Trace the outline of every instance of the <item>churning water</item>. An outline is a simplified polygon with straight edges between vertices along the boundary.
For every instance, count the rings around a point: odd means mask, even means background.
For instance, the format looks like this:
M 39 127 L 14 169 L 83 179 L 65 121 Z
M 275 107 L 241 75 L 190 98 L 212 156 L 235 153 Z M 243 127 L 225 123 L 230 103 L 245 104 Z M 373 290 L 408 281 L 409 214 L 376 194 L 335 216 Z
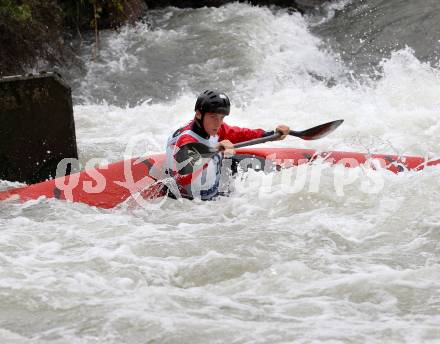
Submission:
M 370 175 L 359 169 L 355 179 L 349 171 L 330 167 L 318 171 L 294 169 L 290 179 L 282 171 L 273 173 L 251 172 L 236 179 L 236 192 L 212 202 L 168 200 L 162 204 L 140 205 L 129 201 L 110 211 L 56 200 L 0 203 L 0 338 L 6 343 L 440 343 L 440 211 L 439 167 L 396 175 L 386 171 L 371 172 L 383 182 L 379 192 L 369 192 Z M 439 1 L 370 1 L 338 1 L 317 14 L 305 17 L 285 11 L 234 3 L 217 9 L 182 10 L 171 8 L 150 12 L 143 22 L 102 34 L 99 58 L 93 59 L 93 46 L 85 42 L 82 56 L 87 68 L 86 74 L 74 77 L 74 110 L 81 163 L 95 157 L 110 162 L 132 156 L 163 152 L 167 135 L 191 118 L 196 95 L 205 88 L 224 89 L 234 101 L 228 124 L 271 129 L 281 122 L 299 130 L 341 117 L 346 122 L 327 138 L 311 142 L 290 138 L 267 146 L 439 156 L 440 107 L 439 26 L 440 9 Z M 295 190 L 295 176 L 305 175 L 304 187 Z M 408 32 L 412 27 L 423 28 L 425 34 Z M 350 180 L 342 189 L 334 180 Z M 2 189 L 14 184 L 1 181 Z M 137 143 L 127 152 L 127 142 Z

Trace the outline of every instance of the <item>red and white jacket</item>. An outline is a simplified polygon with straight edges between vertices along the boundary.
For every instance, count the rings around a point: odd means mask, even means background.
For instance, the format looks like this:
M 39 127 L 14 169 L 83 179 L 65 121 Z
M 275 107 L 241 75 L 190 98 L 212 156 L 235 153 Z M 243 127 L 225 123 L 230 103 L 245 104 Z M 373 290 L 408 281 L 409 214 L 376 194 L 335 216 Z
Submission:
M 203 163 L 200 167 L 187 174 L 182 174 L 181 170 L 183 166 L 179 166 L 179 162 L 176 159 L 176 154 L 181 147 L 188 143 L 199 142 L 211 147 L 215 147 L 219 142 L 226 139 L 232 142 L 233 144 L 261 137 L 265 135 L 264 129 L 251 129 L 228 125 L 223 123 L 215 136 L 201 137 L 200 128 L 193 120 L 185 126 L 179 129 L 170 136 L 167 143 L 167 171 L 173 178 L 175 185 L 168 189 L 177 197 L 182 197 L 191 199 L 196 198 L 200 198 L 204 200 L 209 200 L 216 196 L 218 193 L 223 155 L 219 153 Z

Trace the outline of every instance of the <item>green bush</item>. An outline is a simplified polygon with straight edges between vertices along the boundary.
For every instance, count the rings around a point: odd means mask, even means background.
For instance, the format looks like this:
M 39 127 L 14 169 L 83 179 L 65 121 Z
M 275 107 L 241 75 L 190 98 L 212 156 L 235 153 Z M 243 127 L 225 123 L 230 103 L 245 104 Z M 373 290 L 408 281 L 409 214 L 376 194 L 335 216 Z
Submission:
M 54 64 L 60 63 L 70 48 L 63 47 L 64 38 L 78 34 L 82 31 L 116 27 L 129 19 L 129 10 L 141 4 L 144 0 L 0 0 L 0 76 L 25 72 L 30 68 L 38 68 L 38 61 L 44 61 Z
M 31 18 L 31 7 L 28 3 L 18 4 L 17 3 L 10 0 L 1 0 L 0 3 L 0 16 L 6 16 L 18 21 L 25 21 Z

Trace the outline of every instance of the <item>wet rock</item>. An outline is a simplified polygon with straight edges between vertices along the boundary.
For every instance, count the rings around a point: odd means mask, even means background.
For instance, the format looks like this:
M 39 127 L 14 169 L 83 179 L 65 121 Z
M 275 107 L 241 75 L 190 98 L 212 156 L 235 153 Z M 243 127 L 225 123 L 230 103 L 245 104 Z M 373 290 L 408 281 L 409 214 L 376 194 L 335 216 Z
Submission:
M 133 24 L 142 17 L 145 13 L 147 6 L 144 0 L 121 0 L 105 1 L 103 0 L 94 2 L 90 0 L 83 1 L 59 0 L 58 2 L 65 15 L 65 25 L 73 29 L 80 31 L 93 30 L 95 25 L 95 13 L 97 16 L 97 24 L 99 29 L 106 29 L 115 28 L 127 23 Z
M 4 2 L 0 1 L 0 77 L 6 75 L 24 73 L 31 68 L 37 67 L 41 59 L 54 64 L 60 62 L 63 50 L 62 27 L 63 15 L 55 0 L 40 1 L 32 0 L 20 5 L 20 2 Z
M 305 12 L 311 10 L 315 9 L 321 6 L 326 2 L 329 2 L 325 0 L 295 0 L 295 1 L 297 8 Z
M 204 1 L 200 0 L 144 0 L 149 8 L 156 8 L 161 7 L 172 6 L 180 8 L 197 8 L 206 6 L 209 7 L 218 7 L 234 1 L 228 0 L 208 0 Z M 254 5 L 267 6 L 275 5 L 280 7 L 291 8 L 303 12 L 310 11 L 326 2 L 326 0 L 258 0 L 251 0 L 247 1 L 240 1 L 243 2 L 248 2 Z
M 120 26 L 126 23 L 134 24 L 137 21 L 144 15 L 147 8 L 147 6 L 143 0 L 126 0 L 118 7 L 112 7 L 108 6 L 105 13 L 106 17 L 103 17 L 104 21 L 104 25 L 110 28 Z

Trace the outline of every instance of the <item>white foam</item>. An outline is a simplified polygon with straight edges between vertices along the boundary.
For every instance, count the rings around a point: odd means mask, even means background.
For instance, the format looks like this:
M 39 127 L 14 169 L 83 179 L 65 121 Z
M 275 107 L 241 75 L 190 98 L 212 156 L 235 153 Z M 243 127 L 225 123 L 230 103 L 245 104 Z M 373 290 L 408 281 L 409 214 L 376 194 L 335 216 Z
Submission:
M 305 187 L 293 193 L 295 179 L 283 178 L 283 171 L 270 173 L 254 172 L 237 176 L 235 193 L 212 202 L 167 200 L 164 204 L 139 207 L 129 201 L 116 209 L 105 210 L 78 204 L 43 199 L 25 204 L 1 204 L 0 283 L 0 313 L 11 326 L 7 330 L 26 329 L 26 337 L 53 342 L 217 342 L 320 342 L 417 343 L 438 341 L 439 239 L 439 169 L 432 166 L 423 172 L 407 172 L 397 175 L 382 170 L 371 173 L 385 182 L 380 193 L 367 193 L 360 186 L 372 177 L 360 168 L 358 178 L 338 193 L 335 187 L 336 167 L 327 167 L 316 180 L 310 167 L 305 173 Z M 111 162 L 127 157 L 162 152 L 169 133 L 192 118 L 195 97 L 202 83 L 210 81 L 229 90 L 234 105 L 227 123 L 269 129 L 282 122 L 296 130 L 343 117 L 345 124 L 323 140 L 308 142 L 293 138 L 267 145 L 374 152 L 440 155 L 438 141 L 440 84 L 438 70 L 417 60 L 410 48 L 398 51 L 382 62 L 383 76 L 378 80 L 350 80 L 347 66 L 308 30 L 308 22 L 298 15 L 240 4 L 231 4 L 220 9 L 164 10 L 159 28 L 141 24 L 103 37 L 102 60 L 92 63 L 81 90 L 85 103 L 74 108 L 81 163 L 98 156 Z M 179 73 L 184 80 L 163 81 L 170 84 L 181 82 L 182 89 L 167 100 L 159 100 L 148 94 L 130 107 L 102 101 L 90 89 L 112 87 L 112 77 L 124 72 L 151 73 L 141 58 L 146 42 L 167 48 L 217 30 L 231 40 L 207 46 L 194 46 L 194 51 L 208 50 L 206 61 L 187 60 Z

